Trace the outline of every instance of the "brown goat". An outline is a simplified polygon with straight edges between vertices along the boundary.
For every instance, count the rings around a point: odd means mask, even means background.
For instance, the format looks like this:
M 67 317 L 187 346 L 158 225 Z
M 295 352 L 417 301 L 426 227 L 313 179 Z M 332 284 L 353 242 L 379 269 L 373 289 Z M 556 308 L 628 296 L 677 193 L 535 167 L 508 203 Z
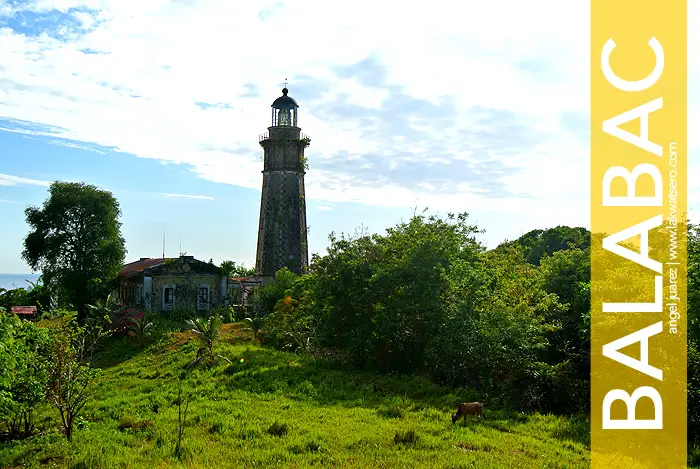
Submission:
M 480 419 L 484 418 L 483 410 L 486 405 L 480 402 L 473 402 L 471 403 L 465 403 L 459 404 L 458 408 L 456 413 L 452 415 L 452 423 L 455 423 L 459 418 L 463 416 L 465 423 L 467 415 L 476 415 Z

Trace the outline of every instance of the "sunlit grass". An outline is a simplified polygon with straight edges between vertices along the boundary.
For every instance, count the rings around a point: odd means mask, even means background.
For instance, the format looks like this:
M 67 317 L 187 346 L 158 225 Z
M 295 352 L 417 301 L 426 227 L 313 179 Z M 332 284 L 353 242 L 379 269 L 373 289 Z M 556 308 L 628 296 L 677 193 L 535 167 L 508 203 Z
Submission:
M 480 398 L 474 394 L 441 388 L 420 377 L 393 377 L 342 370 L 318 360 L 257 347 L 238 326 L 226 325 L 222 343 L 216 349 L 233 362 L 189 371 L 183 387 L 192 397 L 180 460 L 174 454 L 177 425 L 177 378 L 196 353 L 196 340 L 190 333 L 176 333 L 143 350 L 117 339 L 108 344 L 99 361 L 105 372 L 96 387 L 96 397 L 86 406 L 70 445 L 57 431 L 57 413 L 48 407 L 40 409 L 39 418 L 42 434 L 27 440 L 0 445 L 0 467 L 146 468 L 173 467 L 431 467 L 585 467 L 589 466 L 588 423 L 583 419 L 516 413 L 486 407 L 486 421 L 472 419 L 452 425 L 450 415 L 461 401 Z

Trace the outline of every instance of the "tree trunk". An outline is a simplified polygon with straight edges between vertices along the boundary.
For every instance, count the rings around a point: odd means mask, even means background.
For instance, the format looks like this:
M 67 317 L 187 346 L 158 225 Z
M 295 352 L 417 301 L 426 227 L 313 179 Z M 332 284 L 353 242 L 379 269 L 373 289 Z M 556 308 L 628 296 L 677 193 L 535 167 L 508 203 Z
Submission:
M 69 415 L 66 421 L 66 437 L 68 441 L 72 441 L 73 421 L 73 416 Z
M 24 433 L 26 437 L 30 436 L 33 432 L 32 411 L 26 411 L 23 416 L 24 420 Z

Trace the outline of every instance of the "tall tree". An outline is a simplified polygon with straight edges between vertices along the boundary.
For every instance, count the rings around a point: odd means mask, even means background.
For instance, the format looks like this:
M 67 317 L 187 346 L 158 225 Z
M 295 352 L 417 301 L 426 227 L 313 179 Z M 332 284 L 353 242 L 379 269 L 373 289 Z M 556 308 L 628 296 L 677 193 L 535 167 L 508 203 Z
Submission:
M 50 195 L 41 208 L 29 206 L 25 211 L 26 219 L 31 229 L 24 242 L 23 257 L 33 270 L 41 270 L 45 282 L 57 291 L 62 299 L 77 309 L 80 321 L 85 318 L 86 306 L 105 294 L 107 286 L 115 279 L 123 263 L 126 251 L 124 239 L 120 233 L 121 224 L 118 220 L 121 213 L 118 202 L 111 193 L 83 183 L 55 182 L 49 188 Z

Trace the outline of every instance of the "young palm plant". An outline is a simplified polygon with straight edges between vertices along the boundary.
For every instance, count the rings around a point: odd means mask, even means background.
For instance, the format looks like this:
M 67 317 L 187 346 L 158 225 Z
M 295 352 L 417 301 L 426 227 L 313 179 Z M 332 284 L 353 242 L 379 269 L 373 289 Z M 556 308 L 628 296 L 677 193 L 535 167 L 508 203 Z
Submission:
M 148 321 L 144 314 L 138 317 L 134 317 L 130 318 L 129 334 L 135 338 L 140 346 L 143 346 L 148 338 L 152 336 L 153 323 Z
M 125 307 L 121 305 L 113 294 L 109 294 L 106 300 L 98 300 L 93 304 L 87 304 L 86 306 L 89 312 L 87 322 L 92 325 L 109 324 L 114 324 L 119 322 L 122 318 Z
M 260 332 L 261 332 L 264 325 L 264 318 L 260 316 L 251 316 L 253 317 L 248 317 L 243 320 L 243 323 L 247 326 L 244 330 L 252 331 L 255 339 L 258 340 Z
M 231 361 L 221 355 L 214 353 L 214 345 L 218 339 L 223 318 L 217 314 L 212 314 L 208 319 L 202 318 L 189 319 L 185 322 L 197 336 L 200 340 L 201 346 L 198 351 L 196 359 L 188 365 L 188 367 L 199 363 L 207 357 L 213 362 L 218 358 L 222 359 L 231 364 Z

